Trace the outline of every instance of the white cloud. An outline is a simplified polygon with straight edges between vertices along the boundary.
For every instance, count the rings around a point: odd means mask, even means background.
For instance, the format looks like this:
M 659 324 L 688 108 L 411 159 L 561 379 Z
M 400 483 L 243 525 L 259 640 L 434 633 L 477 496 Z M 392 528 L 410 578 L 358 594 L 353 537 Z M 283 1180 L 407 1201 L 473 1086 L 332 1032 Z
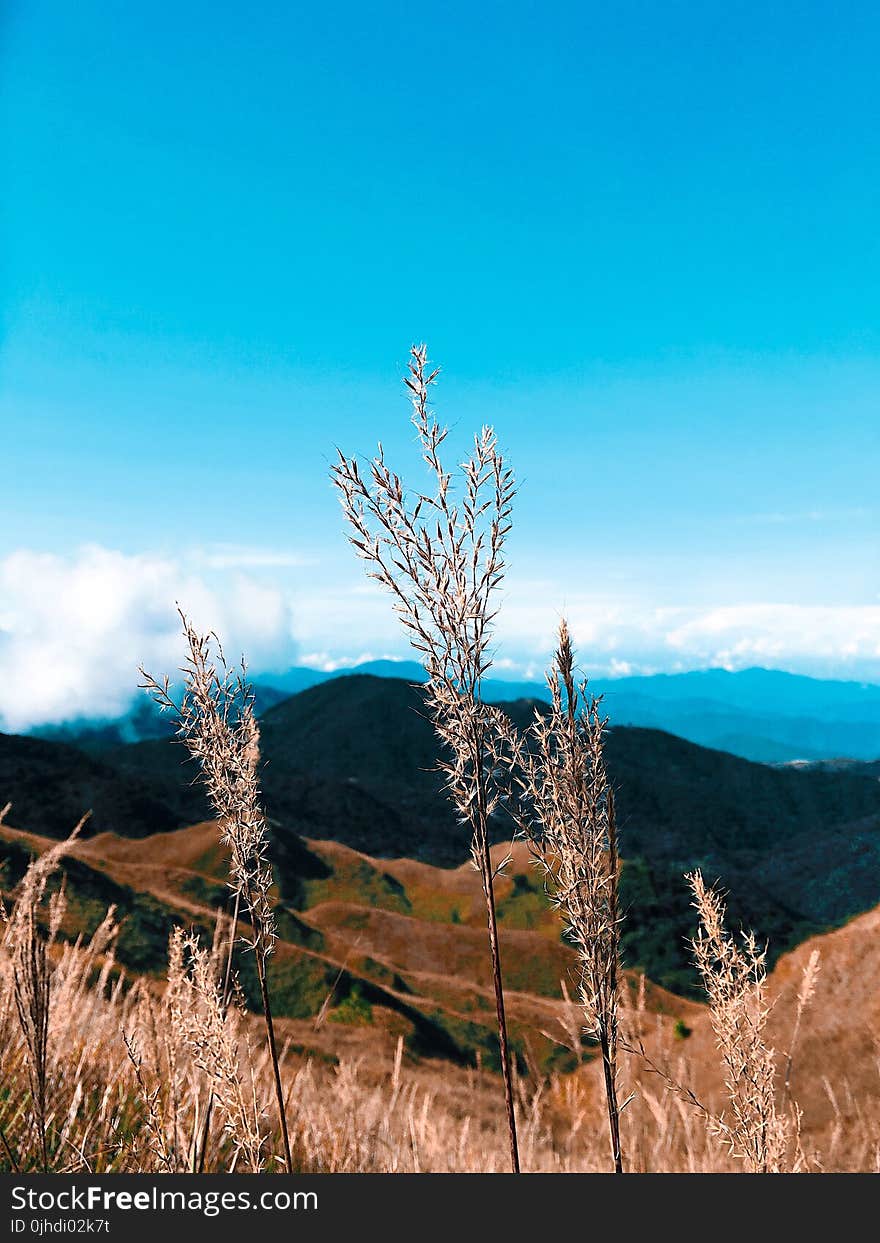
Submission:
M 125 711 L 136 690 L 140 662 L 156 674 L 174 671 L 180 663 L 182 650 L 175 604 L 178 600 L 199 628 L 218 631 L 231 658 L 245 651 L 251 664 L 276 663 L 289 653 L 291 624 L 289 604 L 279 589 L 238 572 L 214 580 L 182 560 L 151 554 L 129 555 L 92 545 L 67 558 L 23 549 L 0 559 L 0 724 L 7 730 L 21 730 L 35 724 L 60 721 L 78 716 L 111 716 Z
M 874 604 L 833 606 L 779 602 L 762 602 L 715 606 L 711 604 L 661 605 L 638 597 L 574 594 L 552 581 L 514 582 L 500 611 L 498 630 L 498 655 L 512 659 L 519 672 L 506 667 L 500 676 L 521 676 L 541 670 L 548 660 L 559 621 L 565 615 L 573 635 L 582 667 L 593 675 L 614 676 L 714 667 L 737 669 L 760 665 L 818 676 L 880 681 L 880 606 Z
M 715 608 L 685 619 L 667 632 L 666 640 L 670 648 L 688 660 L 735 669 L 757 664 L 841 672 L 873 669 L 875 677 L 880 663 L 880 606 L 873 605 L 840 607 L 760 603 Z
M 561 617 L 565 614 L 576 642 L 581 666 L 592 675 L 606 676 L 675 671 L 713 666 L 734 669 L 762 665 L 820 676 L 880 681 L 880 605 L 827 606 L 770 602 L 715 606 L 710 604 L 662 605 L 638 597 L 574 594 L 554 581 L 526 581 L 513 579 L 500 607 L 494 673 L 501 678 L 542 678 Z M 297 639 L 316 660 L 303 656 L 303 662 L 334 668 L 356 664 L 367 652 L 382 657 L 410 656 L 384 592 L 353 577 L 343 585 L 304 586 L 295 602 Z
M 315 562 L 292 554 L 246 549 L 181 550 L 176 556 L 147 553 L 132 556 L 93 545 L 65 557 L 21 549 L 0 559 L 0 728 L 13 731 L 81 716 L 111 716 L 124 712 L 134 696 L 141 662 L 156 675 L 177 670 L 183 654 L 174 602 L 179 601 L 199 628 L 218 632 L 231 659 L 244 653 L 255 675 L 301 663 L 333 669 L 373 657 L 412 658 L 386 596 L 343 561 Z M 555 581 L 512 581 L 500 610 L 495 676 L 541 678 L 561 616 L 568 616 L 582 666 L 590 675 L 603 676 L 721 666 L 734 669 L 756 664 L 818 675 L 880 681 L 880 605 L 825 606 L 778 603 L 662 607 L 634 598 L 573 594 Z

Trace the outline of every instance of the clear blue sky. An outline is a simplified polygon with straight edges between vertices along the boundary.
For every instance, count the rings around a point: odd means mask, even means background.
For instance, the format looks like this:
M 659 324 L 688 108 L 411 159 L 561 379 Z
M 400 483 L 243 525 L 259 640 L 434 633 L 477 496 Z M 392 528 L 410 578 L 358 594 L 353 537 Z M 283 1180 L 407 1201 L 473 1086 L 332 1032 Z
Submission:
M 535 601 L 580 618 L 585 659 L 651 668 L 742 662 L 878 677 L 877 424 L 880 366 L 878 190 L 880 10 L 866 4 L 273 4 L 68 4 L 10 0 L 0 30 L 3 197 L 0 557 L 49 554 L 59 592 L 91 549 L 161 561 L 170 577 L 227 595 L 218 573 L 246 573 L 277 599 L 285 639 L 266 634 L 265 661 L 403 651 L 380 605 L 352 594 L 361 574 L 345 550 L 325 468 L 335 443 L 367 452 L 378 438 L 406 466 L 410 436 L 398 384 L 408 345 L 424 338 L 446 371 L 437 404 L 461 433 L 493 421 L 523 481 L 511 558 L 509 658 L 518 666 L 544 658 L 546 621 Z M 0 639 L 30 625 L 17 594 L 35 572 L 18 562 L 0 606 Z

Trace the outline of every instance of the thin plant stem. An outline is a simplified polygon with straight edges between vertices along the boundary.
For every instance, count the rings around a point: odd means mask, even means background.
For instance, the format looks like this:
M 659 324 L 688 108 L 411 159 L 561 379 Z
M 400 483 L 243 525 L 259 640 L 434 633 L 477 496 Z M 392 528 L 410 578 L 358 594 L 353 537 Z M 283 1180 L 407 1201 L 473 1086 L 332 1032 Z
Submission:
M 0 1140 L 7 1155 L 13 1172 L 17 1173 L 20 1172 L 20 1167 L 12 1150 L 8 1142 L 4 1129 L 0 1125 Z
M 237 933 L 241 896 L 240 892 L 237 888 L 235 892 L 233 915 L 230 932 L 223 987 L 223 1007 L 225 1011 L 228 1007 L 231 994 L 232 978 L 232 966 Z M 213 1089 L 208 1099 L 202 1134 L 202 1140 L 198 1163 L 198 1173 L 203 1173 L 210 1128 L 214 1096 Z
M 603 1061 L 605 1090 L 613 1161 L 616 1173 L 623 1173 L 620 1137 L 619 1109 L 616 1078 L 617 1019 L 616 1010 L 612 1017 L 613 1031 L 610 1036 L 603 1024 L 600 1042 Z M 610 883 L 609 890 L 609 920 L 611 927 L 616 929 L 619 925 L 619 879 L 620 867 L 618 851 L 614 793 L 609 787 L 606 797 L 607 831 Z M 618 988 L 619 956 L 615 952 L 609 965 L 609 995 L 616 999 Z
M 501 960 L 494 893 L 494 878 L 488 839 L 488 831 L 485 782 L 482 763 L 476 767 L 478 832 L 479 836 L 478 854 L 487 913 L 487 921 L 499 1040 L 499 1049 L 509 1136 L 511 1167 L 513 1173 L 520 1173 L 520 1168 L 510 1052 L 504 1000 Z M 476 743 L 477 750 L 481 749 L 477 738 Z
M 494 896 L 494 884 L 491 863 L 486 848 L 485 853 L 487 861 L 483 869 L 483 883 L 487 909 L 488 929 L 499 1038 L 499 1045 L 509 1136 L 511 1167 L 513 1173 L 520 1173 L 516 1120 L 513 1094 L 511 1060 L 505 1011 L 500 952 Z
M 293 1167 L 278 1056 L 265 967 L 265 959 L 258 949 L 256 959 L 266 1031 L 273 1071 L 274 1086 L 284 1149 L 287 1172 L 292 1173 Z

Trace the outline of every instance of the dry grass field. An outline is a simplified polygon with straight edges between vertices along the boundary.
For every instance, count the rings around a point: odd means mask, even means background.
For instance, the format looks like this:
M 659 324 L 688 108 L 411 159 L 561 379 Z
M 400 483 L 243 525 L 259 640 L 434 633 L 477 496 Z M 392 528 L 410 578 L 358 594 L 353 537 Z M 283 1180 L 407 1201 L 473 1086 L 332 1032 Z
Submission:
M 273 981 L 317 963 L 320 982 L 301 1017 L 286 1016 L 283 995 L 276 1020 L 295 1168 L 307 1170 L 504 1170 L 507 1161 L 503 1111 L 491 1036 L 494 1012 L 483 943 L 478 876 L 471 866 L 444 870 L 408 860 L 376 860 L 333 842 L 307 844 L 328 863 L 331 875 L 311 885 L 300 919 L 322 937 L 319 950 L 281 939 Z M 156 970 L 138 973 L 119 965 L 112 931 L 86 898 L 83 865 L 126 891 L 150 896 L 173 922 L 211 932 L 217 910 L 193 895 L 225 880 L 226 864 L 213 822 L 137 840 L 102 834 L 74 842 L 47 880 L 40 923 L 58 923 L 48 957 L 51 982 L 46 1045 L 47 1165 L 56 1170 L 281 1169 L 269 1071 L 255 1015 L 237 1018 L 228 1114 L 214 1103 L 206 1136 L 205 1116 L 219 1064 L 199 1050 L 197 1032 L 183 1033 L 174 1020 L 169 991 L 189 989 L 194 1012 L 203 1004 L 191 976 L 168 981 Z M 520 843 L 497 894 L 511 1028 L 516 1050 L 516 1101 L 522 1168 L 527 1170 L 587 1171 L 608 1169 L 599 1065 L 594 1045 L 579 1041 L 579 1009 L 564 998 L 560 981 L 571 979 L 575 955 L 560 942 L 552 911 L 531 887 L 534 871 Z M 769 979 L 771 1040 L 784 1069 L 798 986 L 813 949 L 822 955 L 815 998 L 806 1008 L 794 1055 L 790 1089 L 800 1108 L 804 1169 L 876 1170 L 880 1151 L 880 1051 L 877 1044 L 880 911 L 872 911 L 782 957 Z M 624 1096 L 634 1093 L 622 1114 L 622 1145 L 630 1171 L 738 1169 L 740 1164 L 708 1130 L 701 1115 L 636 1055 L 624 1055 L 619 1073 Z M 706 1008 L 629 977 L 623 1025 L 638 1031 L 653 1062 L 719 1112 L 725 1098 L 719 1057 Z M 2 1101 L 3 1167 L 42 1168 L 30 1104 L 29 1055 L 14 1002 L 16 916 L 10 902 L 4 956 Z M 3 844 L 44 860 L 59 844 L 3 825 Z M 257 1154 L 242 1141 L 245 1127 L 260 1136 Z M 236 1082 L 246 1105 L 236 1113 Z M 64 877 L 66 911 L 57 898 Z

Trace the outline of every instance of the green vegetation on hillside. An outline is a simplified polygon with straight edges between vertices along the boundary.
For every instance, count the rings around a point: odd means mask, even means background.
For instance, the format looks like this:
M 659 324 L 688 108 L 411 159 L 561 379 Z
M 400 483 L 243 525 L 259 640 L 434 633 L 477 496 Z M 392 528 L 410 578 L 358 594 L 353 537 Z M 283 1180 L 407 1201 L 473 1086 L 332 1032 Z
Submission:
M 694 924 L 683 873 L 697 866 L 732 892 L 730 923 L 754 928 L 769 940 L 773 958 L 813 933 L 834 926 L 880 902 L 880 786 L 874 773 L 856 768 L 775 769 L 705 749 L 654 729 L 615 728 L 606 739 L 607 762 L 616 791 L 623 858 L 624 950 L 626 964 L 671 989 L 688 992 L 696 985 L 685 941 Z M 417 689 L 396 679 L 357 676 L 327 681 L 268 709 L 262 720 L 262 783 L 271 824 L 276 878 L 292 941 L 306 945 L 311 935 L 306 924 L 293 925 L 293 915 L 329 901 L 349 902 L 445 923 L 469 922 L 474 915 L 457 893 L 405 886 L 376 860 L 407 857 L 446 867 L 467 859 L 467 843 L 442 793 L 435 740 Z M 35 832 L 62 837 L 88 806 L 96 810 L 87 832 L 109 829 L 133 837 L 202 820 L 208 814 L 178 745 L 163 739 L 114 749 L 98 762 L 66 744 L 0 736 L 0 791 L 14 803 L 16 823 Z M 130 913 L 125 952 L 142 963 L 152 960 L 171 918 L 130 894 L 110 896 L 103 891 L 94 898 L 95 913 L 106 896 Z M 498 901 L 501 926 L 520 930 L 540 927 L 547 905 L 538 878 L 521 873 Z M 225 892 L 221 859 L 196 868 L 184 894 L 203 905 L 215 906 Z M 305 846 L 303 837 L 335 840 L 371 856 L 332 860 Z M 506 705 L 517 724 L 527 723 L 536 705 L 522 702 Z M 509 836 L 512 827 L 499 815 L 495 840 Z

